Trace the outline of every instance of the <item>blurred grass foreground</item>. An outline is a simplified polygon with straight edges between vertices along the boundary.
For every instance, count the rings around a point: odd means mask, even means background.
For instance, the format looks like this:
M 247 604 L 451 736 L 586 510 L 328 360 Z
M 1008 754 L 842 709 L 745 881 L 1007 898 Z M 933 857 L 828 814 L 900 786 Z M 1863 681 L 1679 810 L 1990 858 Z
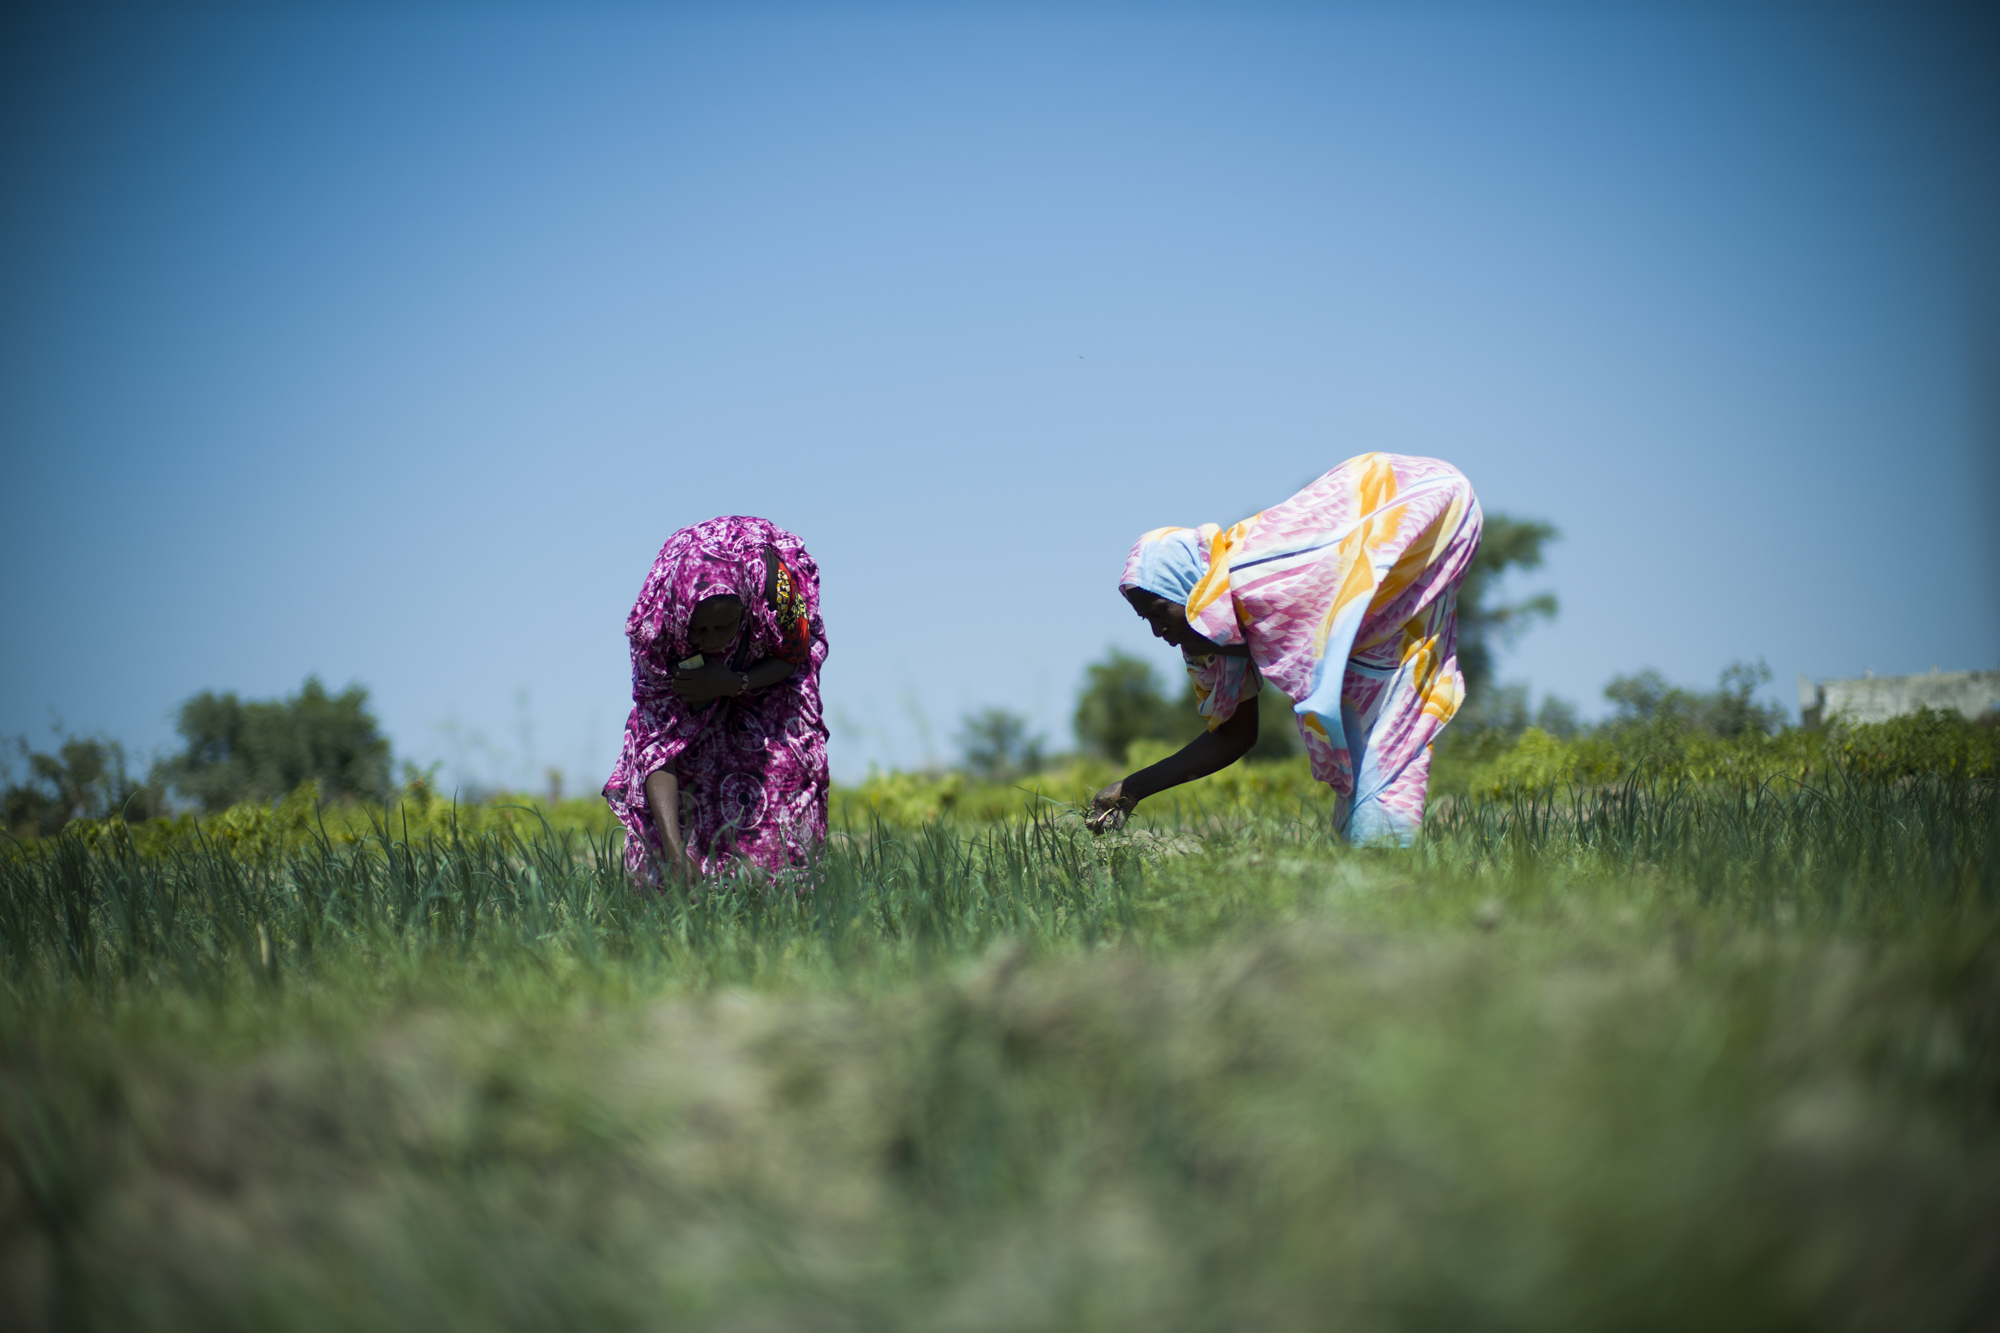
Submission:
M 1035 793 L 886 775 L 839 796 L 836 836 L 799 885 L 725 882 L 696 897 L 635 895 L 590 807 L 460 809 L 421 794 L 390 811 L 320 810 L 310 793 L 201 820 L 82 823 L 0 853 L 0 1324 L 10 1329 L 1979 1329 L 2000 1321 L 2000 800 L 1990 762 L 1862 750 L 1679 758 L 1597 781 L 1591 756 L 1532 731 L 1436 803 L 1422 842 L 1402 852 L 1332 846 L 1324 803 L 1280 764 L 1241 769 L 1094 840 L 1069 806 L 1093 774 L 1044 775 Z

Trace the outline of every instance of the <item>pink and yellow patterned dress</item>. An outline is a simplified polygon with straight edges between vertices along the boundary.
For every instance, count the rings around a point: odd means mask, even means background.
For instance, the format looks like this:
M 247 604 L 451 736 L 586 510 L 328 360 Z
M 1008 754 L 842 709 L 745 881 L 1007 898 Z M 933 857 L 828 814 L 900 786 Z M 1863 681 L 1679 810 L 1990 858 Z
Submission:
M 773 872 L 802 863 L 826 835 L 829 776 L 818 676 L 828 648 L 820 614 L 818 568 L 798 538 L 764 519 L 729 515 L 674 532 L 657 557 L 625 627 L 631 650 L 634 706 L 626 724 L 623 751 L 602 793 L 626 831 L 625 865 L 642 884 L 656 884 L 663 849 L 644 789 L 647 778 L 671 766 L 678 779 L 680 827 L 689 856 L 704 874 L 722 871 L 738 858 Z M 739 671 L 768 656 L 790 661 L 796 669 L 786 681 L 738 696 L 688 705 L 670 689 L 676 664 L 693 655 L 686 633 L 694 608 L 703 598 L 733 594 L 745 604 L 743 627 L 726 660 Z
M 1469 481 L 1448 463 L 1428 458 L 1372 453 L 1348 460 L 1288 500 L 1231 527 L 1164 528 L 1145 534 L 1132 549 L 1120 587 L 1141 587 L 1184 602 L 1192 628 L 1219 645 L 1246 644 L 1250 657 L 1190 656 L 1188 667 L 1211 730 L 1232 715 L 1240 698 L 1255 696 L 1259 676 L 1289 697 L 1315 776 L 1335 790 L 1338 830 L 1351 841 L 1409 843 L 1422 824 L 1432 741 L 1462 704 L 1464 685 L 1456 654 L 1456 598 L 1479 544 L 1483 517 Z M 1154 571 L 1184 566 L 1189 587 L 1172 589 Z

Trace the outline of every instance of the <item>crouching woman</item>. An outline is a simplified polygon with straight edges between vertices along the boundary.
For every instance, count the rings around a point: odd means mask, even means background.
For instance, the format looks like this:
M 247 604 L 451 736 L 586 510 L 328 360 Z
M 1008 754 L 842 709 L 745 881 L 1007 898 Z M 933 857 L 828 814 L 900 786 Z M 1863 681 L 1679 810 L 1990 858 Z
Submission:
M 626 624 L 632 662 L 633 702 L 619 762 L 602 793 L 626 831 L 625 865 L 637 883 L 656 888 L 666 879 L 721 873 L 742 862 L 774 872 L 802 863 L 826 835 L 829 777 L 818 678 L 828 648 L 820 615 L 818 568 L 797 537 L 761 518 L 719 517 L 675 532 L 662 547 Z

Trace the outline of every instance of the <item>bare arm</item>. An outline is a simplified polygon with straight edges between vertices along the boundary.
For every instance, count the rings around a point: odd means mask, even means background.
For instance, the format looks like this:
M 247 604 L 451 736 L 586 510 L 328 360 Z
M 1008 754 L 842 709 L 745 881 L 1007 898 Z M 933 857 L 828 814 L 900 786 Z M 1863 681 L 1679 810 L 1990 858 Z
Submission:
M 683 873 L 689 868 L 678 816 L 678 782 L 676 773 L 668 767 L 649 774 L 644 787 L 648 807 L 652 814 L 663 845 L 666 849 L 669 867 Z
M 673 682 L 674 691 L 686 702 L 700 702 L 719 697 L 731 697 L 749 690 L 760 690 L 785 681 L 795 673 L 794 665 L 779 658 L 765 657 L 753 664 L 745 672 L 738 672 L 719 660 L 707 662 L 701 667 L 690 669 L 676 669 Z
M 760 690 L 787 680 L 797 671 L 795 665 L 780 658 L 766 657 L 753 664 L 745 674 L 751 690 Z
M 1255 695 L 1240 702 L 1232 715 L 1213 731 L 1205 732 L 1172 755 L 1100 790 L 1092 800 L 1091 826 L 1097 831 L 1118 826 L 1139 800 L 1222 769 L 1242 758 L 1255 744 L 1259 732 L 1258 699 Z

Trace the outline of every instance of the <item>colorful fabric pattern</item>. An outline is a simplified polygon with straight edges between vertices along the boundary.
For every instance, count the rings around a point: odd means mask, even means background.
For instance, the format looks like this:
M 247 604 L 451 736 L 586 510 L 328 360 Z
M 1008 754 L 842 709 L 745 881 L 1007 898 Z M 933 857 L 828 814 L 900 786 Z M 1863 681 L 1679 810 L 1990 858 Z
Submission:
M 1189 670 L 1211 730 L 1232 715 L 1252 669 L 1290 697 L 1315 777 L 1332 787 L 1338 800 L 1337 828 L 1352 841 L 1409 843 L 1422 824 L 1432 741 L 1463 702 L 1463 677 L 1456 658 L 1456 597 L 1479 544 L 1483 517 L 1470 484 L 1454 467 L 1435 459 L 1375 453 L 1348 460 L 1283 503 L 1231 527 L 1165 528 L 1144 534 L 1131 550 L 1120 587 L 1146 586 L 1140 580 L 1180 559 L 1166 544 L 1191 548 L 1203 570 L 1184 600 L 1192 627 L 1218 645 L 1248 644 L 1250 658 L 1188 657 Z
M 800 669 L 812 667 L 811 652 L 813 641 L 811 615 L 799 586 L 798 574 L 780 557 L 775 557 L 776 562 L 772 580 L 771 605 L 783 637 L 770 654 Z
M 625 863 L 637 882 L 656 885 L 663 848 L 645 795 L 646 778 L 671 765 L 678 779 L 680 826 L 690 856 L 704 874 L 722 871 L 737 857 L 773 872 L 800 863 L 826 835 L 829 778 L 818 679 L 828 647 L 818 605 L 818 568 L 797 537 L 763 519 L 730 515 L 682 529 L 666 540 L 625 625 L 631 651 L 634 706 L 626 724 L 623 751 L 602 793 L 626 831 Z M 670 688 L 676 663 L 694 655 L 686 637 L 690 616 L 700 600 L 732 594 L 745 604 L 743 628 L 725 660 L 738 671 L 767 656 L 781 656 L 798 667 L 790 678 L 769 688 L 696 706 L 684 703 Z M 775 569 L 766 563 L 767 548 L 776 555 Z

